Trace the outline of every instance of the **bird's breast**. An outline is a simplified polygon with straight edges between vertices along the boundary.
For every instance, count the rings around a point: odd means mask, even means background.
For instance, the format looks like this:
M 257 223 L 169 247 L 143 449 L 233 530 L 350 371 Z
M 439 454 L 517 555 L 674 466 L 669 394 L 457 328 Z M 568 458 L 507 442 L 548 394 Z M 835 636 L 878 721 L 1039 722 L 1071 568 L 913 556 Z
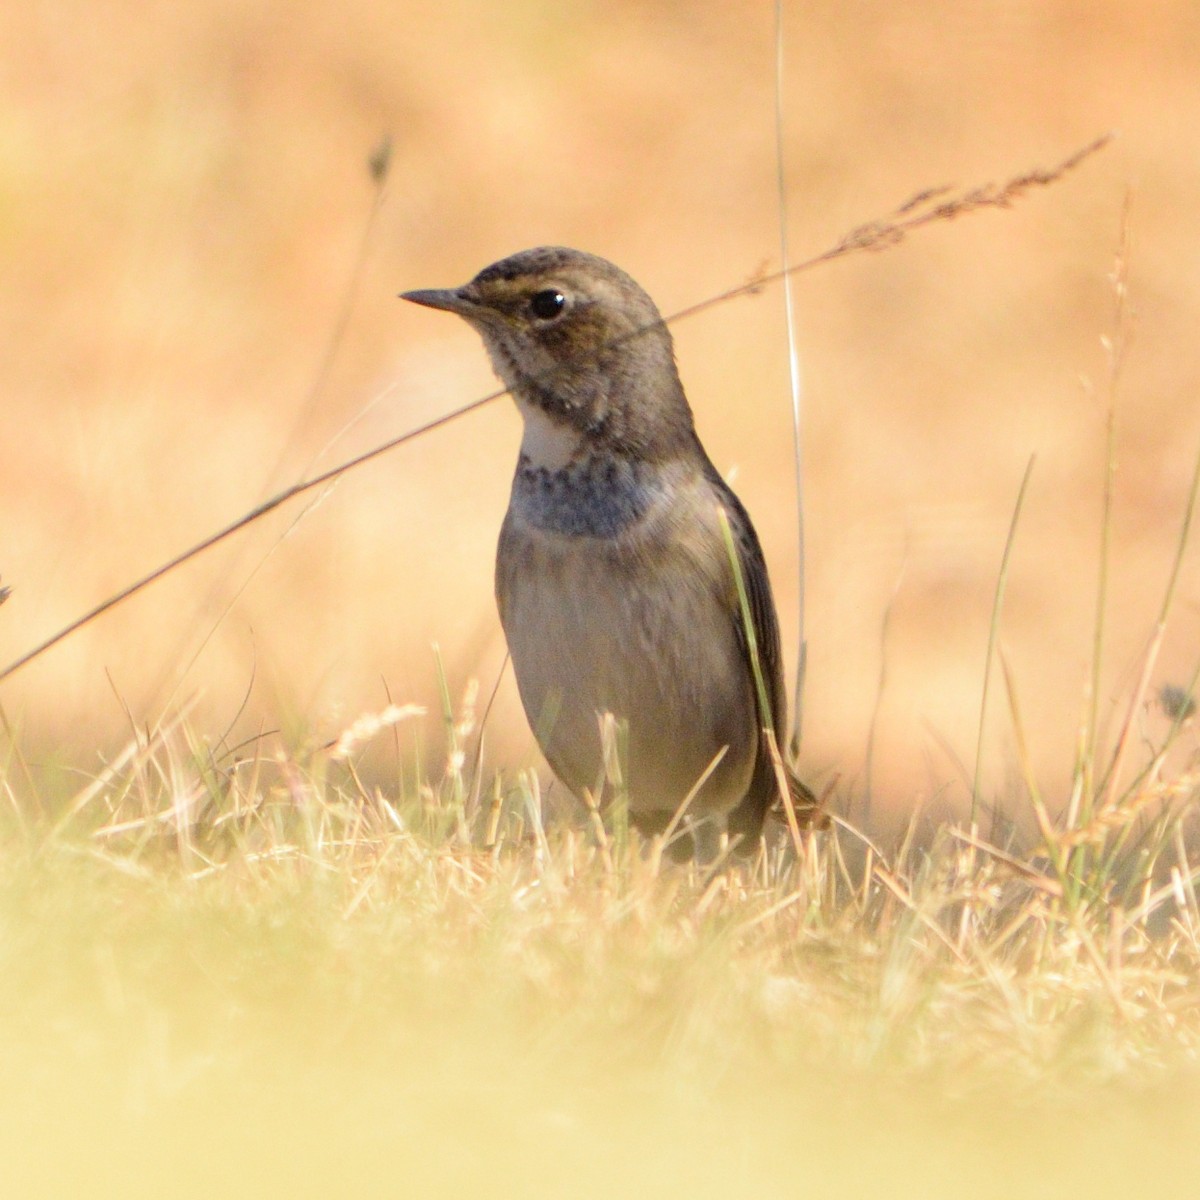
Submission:
M 627 488 L 620 467 L 592 472 L 589 479 L 517 477 L 500 540 L 496 577 L 497 598 L 521 696 L 529 721 L 552 767 L 573 791 L 595 786 L 602 765 L 598 715 L 607 711 L 628 724 L 629 779 L 635 808 L 673 809 L 723 747 L 726 755 L 701 797 L 701 808 L 726 810 L 743 797 L 757 750 L 752 681 L 737 639 L 729 570 L 711 496 L 689 472 L 631 472 Z

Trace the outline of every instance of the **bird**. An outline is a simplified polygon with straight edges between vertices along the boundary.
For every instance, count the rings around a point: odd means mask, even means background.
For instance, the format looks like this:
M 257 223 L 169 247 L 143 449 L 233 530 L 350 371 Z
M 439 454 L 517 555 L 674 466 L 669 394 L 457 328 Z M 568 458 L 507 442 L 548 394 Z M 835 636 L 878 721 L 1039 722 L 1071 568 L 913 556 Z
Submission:
M 647 837 L 680 826 L 671 819 L 689 795 L 681 854 L 714 854 L 722 833 L 742 848 L 757 846 L 768 810 L 780 803 L 780 758 L 769 749 L 766 731 L 785 746 L 786 708 L 779 624 L 763 551 L 747 510 L 718 472 L 700 441 L 676 364 L 672 337 L 652 298 L 630 275 L 602 257 L 563 246 L 540 246 L 496 261 L 459 288 L 406 291 L 402 299 L 460 316 L 480 335 L 495 372 L 515 401 L 524 423 L 519 455 L 497 549 L 494 592 L 521 700 L 538 744 L 555 775 L 579 798 L 596 797 L 605 778 L 605 718 L 615 721 L 630 821 Z M 789 796 L 802 823 L 824 825 L 814 794 L 785 766 Z M 738 574 L 748 603 L 748 621 L 739 598 Z

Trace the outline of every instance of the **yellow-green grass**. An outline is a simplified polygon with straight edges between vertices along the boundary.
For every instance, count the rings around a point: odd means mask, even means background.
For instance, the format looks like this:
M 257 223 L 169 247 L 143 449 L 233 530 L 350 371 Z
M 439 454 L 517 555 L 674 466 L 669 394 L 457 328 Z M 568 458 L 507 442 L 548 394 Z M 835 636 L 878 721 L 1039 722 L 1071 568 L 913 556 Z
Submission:
M 1197 1169 L 1200 925 L 1186 832 L 1197 779 L 1148 775 L 1081 821 L 995 848 L 977 831 L 914 827 L 900 845 L 873 848 L 845 825 L 794 848 L 780 823 L 766 852 L 706 868 L 672 865 L 619 823 L 555 815 L 530 776 L 475 787 L 470 753 L 453 750 L 443 779 L 422 780 L 407 753 L 422 719 L 398 708 L 321 751 L 212 751 L 178 722 L 133 742 L 126 757 L 68 798 L 53 798 L 10 742 L 2 781 L 7 801 L 0 875 L 0 1150 L 10 1195 L 501 1195 L 1008 1196 L 1184 1194 Z M 364 785 L 355 757 L 392 722 L 396 733 L 396 781 L 387 789 Z M 452 746 L 471 747 L 469 717 L 451 729 Z

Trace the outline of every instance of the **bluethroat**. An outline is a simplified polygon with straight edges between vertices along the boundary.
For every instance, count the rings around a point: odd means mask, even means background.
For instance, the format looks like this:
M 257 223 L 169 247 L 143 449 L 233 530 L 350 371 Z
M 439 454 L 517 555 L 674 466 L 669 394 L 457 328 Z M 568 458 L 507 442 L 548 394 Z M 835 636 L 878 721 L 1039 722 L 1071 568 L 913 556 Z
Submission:
M 688 806 L 690 820 L 756 845 L 767 811 L 780 800 L 778 773 L 763 732 L 771 729 L 780 748 L 786 743 L 784 679 L 778 622 L 764 557 L 750 517 L 702 448 L 676 367 L 671 336 L 651 297 L 627 274 L 603 258 L 568 248 L 539 247 L 502 259 L 456 289 L 409 291 L 404 299 L 462 316 L 481 336 L 496 372 L 519 407 L 525 427 L 496 560 L 495 593 L 524 710 L 551 769 L 574 794 L 595 793 L 605 774 L 602 722 L 611 713 L 621 730 L 630 818 L 645 833 L 661 832 L 706 771 L 710 772 Z M 767 706 L 761 705 L 722 512 L 744 584 Z M 803 823 L 819 817 L 813 795 L 787 770 L 790 796 Z

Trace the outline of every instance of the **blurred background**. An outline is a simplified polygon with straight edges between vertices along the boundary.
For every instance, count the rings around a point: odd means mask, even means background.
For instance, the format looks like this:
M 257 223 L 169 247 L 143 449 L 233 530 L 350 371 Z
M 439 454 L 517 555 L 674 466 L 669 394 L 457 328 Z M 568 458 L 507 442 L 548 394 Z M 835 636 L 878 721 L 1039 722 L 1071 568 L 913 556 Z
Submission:
M 130 581 L 290 483 L 487 393 L 495 386 L 477 337 L 461 322 L 399 303 L 398 290 L 458 284 L 498 257 L 541 242 L 572 244 L 616 260 L 671 312 L 777 263 L 772 5 L 439 0 L 51 1 L 0 8 L 0 580 L 13 594 L 0 610 L 0 661 L 7 662 Z M 836 776 L 839 807 L 905 813 L 919 803 L 963 804 L 974 759 L 989 616 L 1006 533 L 1026 461 L 1038 456 L 1014 550 L 1001 633 L 1041 785 L 1060 801 L 1068 782 L 1092 658 L 1107 410 L 1115 392 L 1107 341 L 1121 328 L 1112 273 L 1129 200 L 1128 350 L 1116 384 L 1118 451 L 1101 717 L 1124 712 L 1165 588 L 1200 440 L 1200 152 L 1200 8 L 1190 1 L 816 2 L 786 5 L 786 154 L 793 258 L 806 258 L 931 185 L 995 182 L 1058 161 L 1109 128 L 1118 140 L 1074 174 L 1014 207 L 928 228 L 888 253 L 862 254 L 797 277 L 796 298 L 805 383 L 809 659 L 803 763 L 818 784 Z M 188 705 L 193 726 L 214 740 L 274 729 L 316 743 L 392 699 L 437 705 L 435 642 L 456 702 L 473 678 L 487 697 L 504 659 L 492 598 L 492 558 L 520 433 L 516 413 L 505 399 L 380 458 L 216 548 L 0 684 L 0 704 L 28 756 L 93 772 L 137 726 Z M 796 540 L 783 297 L 776 287 L 679 324 L 679 363 L 707 448 L 753 512 L 773 573 L 790 664 L 795 664 Z M 1153 685 L 1186 684 L 1200 655 L 1200 550 L 1190 551 Z M 489 760 L 515 768 L 538 760 L 509 678 L 490 717 Z M 997 679 L 983 760 L 990 795 L 1015 794 L 1012 723 Z M 392 139 L 390 173 L 380 190 L 367 163 L 385 135 Z M 1138 732 L 1159 737 L 1168 720 L 1149 704 Z M 420 743 L 436 770 L 439 734 L 431 721 Z

